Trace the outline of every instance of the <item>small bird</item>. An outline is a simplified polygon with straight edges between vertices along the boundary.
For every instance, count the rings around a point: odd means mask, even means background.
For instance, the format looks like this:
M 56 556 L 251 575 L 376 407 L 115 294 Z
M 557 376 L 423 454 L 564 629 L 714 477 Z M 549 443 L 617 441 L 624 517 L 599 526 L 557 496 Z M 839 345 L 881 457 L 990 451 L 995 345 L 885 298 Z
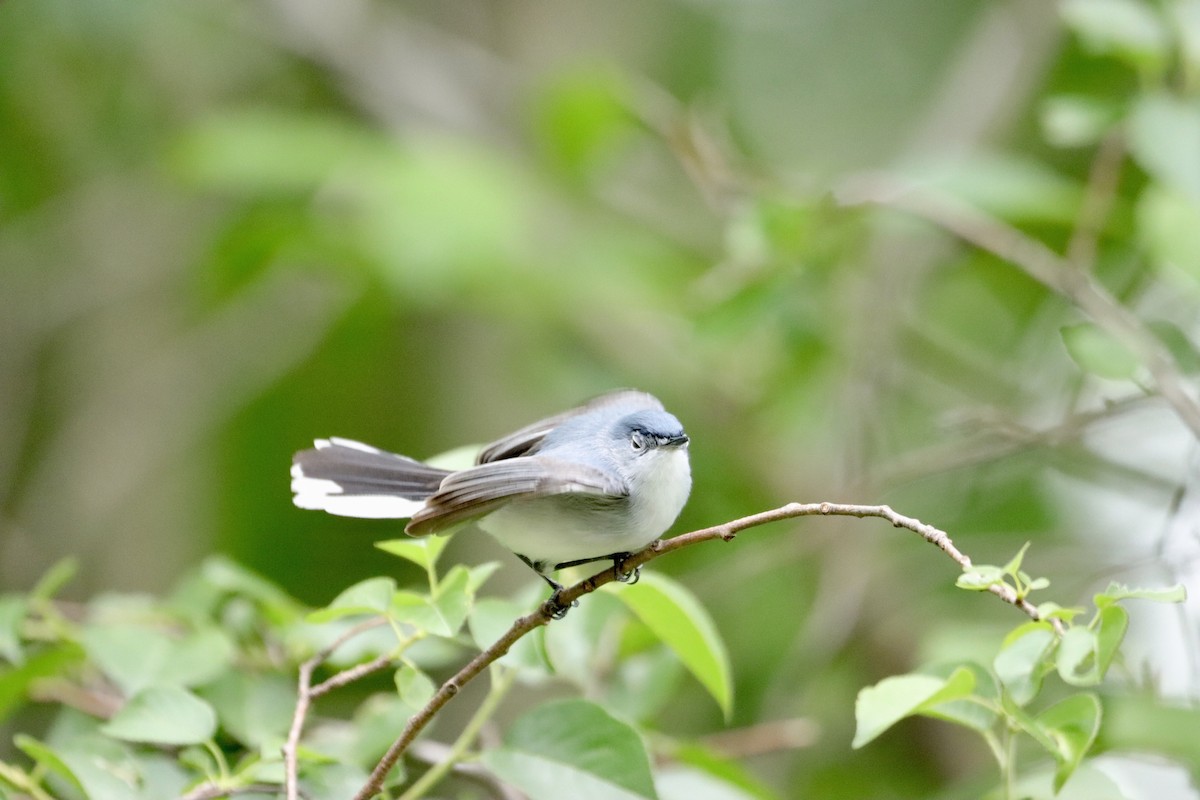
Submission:
M 557 594 L 562 588 L 548 573 L 570 566 L 611 559 L 622 580 L 636 579 L 637 572 L 624 573 L 623 560 L 660 537 L 678 517 L 691 491 L 688 439 L 681 423 L 652 394 L 621 389 L 601 396 L 580 406 L 526 426 L 482 448 L 472 467 L 454 472 L 354 441 L 338 438 L 315 440 L 315 448 L 295 453 L 291 470 L 295 506 L 343 516 L 366 518 L 409 518 L 405 530 L 409 535 L 449 534 L 471 523 L 488 532 L 541 576 Z

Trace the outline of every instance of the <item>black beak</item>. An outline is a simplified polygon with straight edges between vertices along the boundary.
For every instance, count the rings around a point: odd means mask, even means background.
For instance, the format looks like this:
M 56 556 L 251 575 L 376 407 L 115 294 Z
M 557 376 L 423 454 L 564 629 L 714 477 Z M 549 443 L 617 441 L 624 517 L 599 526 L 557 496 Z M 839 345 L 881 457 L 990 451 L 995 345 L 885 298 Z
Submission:
M 677 447 L 686 446 L 690 441 L 687 435 L 682 433 L 677 436 L 671 437 L 667 439 L 666 444 L 668 446 Z

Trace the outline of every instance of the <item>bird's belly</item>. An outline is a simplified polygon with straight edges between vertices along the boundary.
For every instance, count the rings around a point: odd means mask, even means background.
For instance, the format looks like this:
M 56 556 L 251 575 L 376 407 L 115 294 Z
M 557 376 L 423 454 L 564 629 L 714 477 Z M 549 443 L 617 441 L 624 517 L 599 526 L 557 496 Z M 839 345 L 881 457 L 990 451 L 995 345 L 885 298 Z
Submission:
M 535 562 L 546 562 L 551 569 L 555 564 L 584 559 L 596 558 L 616 553 L 640 550 L 659 536 L 662 531 L 631 524 L 628 501 L 624 499 L 599 501 L 578 496 L 559 496 L 514 501 L 481 519 L 477 524 L 507 548 Z

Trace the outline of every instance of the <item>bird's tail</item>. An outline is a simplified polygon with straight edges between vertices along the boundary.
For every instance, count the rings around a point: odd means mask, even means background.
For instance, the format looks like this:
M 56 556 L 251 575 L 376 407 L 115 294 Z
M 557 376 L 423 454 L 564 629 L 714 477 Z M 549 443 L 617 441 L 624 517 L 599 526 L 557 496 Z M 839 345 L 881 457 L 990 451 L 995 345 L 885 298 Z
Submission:
M 316 440 L 314 449 L 300 451 L 293 457 L 291 490 L 294 494 L 293 502 L 299 508 L 324 510 L 334 515 L 364 518 L 409 518 L 424 506 L 424 500 L 437 491 L 441 482 L 450 472 L 354 441 L 336 438 Z

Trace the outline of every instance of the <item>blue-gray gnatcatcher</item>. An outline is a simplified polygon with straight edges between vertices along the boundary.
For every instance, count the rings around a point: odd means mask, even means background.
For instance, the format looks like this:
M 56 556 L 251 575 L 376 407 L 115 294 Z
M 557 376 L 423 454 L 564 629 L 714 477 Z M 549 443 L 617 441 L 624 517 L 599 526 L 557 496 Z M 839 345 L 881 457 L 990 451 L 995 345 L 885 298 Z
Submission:
M 471 468 L 449 471 L 340 437 L 315 441 L 315 448 L 296 453 L 291 470 L 295 506 L 323 510 L 335 515 L 366 518 L 411 518 L 404 531 L 415 536 L 451 532 L 474 522 L 527 563 L 557 591 L 561 587 L 547 574 L 560 568 L 611 558 L 620 574 L 623 558 L 653 542 L 676 520 L 692 487 L 687 448 L 689 440 L 680 422 L 652 395 L 628 389 L 605 394 L 583 405 L 532 424 L 484 447 Z

